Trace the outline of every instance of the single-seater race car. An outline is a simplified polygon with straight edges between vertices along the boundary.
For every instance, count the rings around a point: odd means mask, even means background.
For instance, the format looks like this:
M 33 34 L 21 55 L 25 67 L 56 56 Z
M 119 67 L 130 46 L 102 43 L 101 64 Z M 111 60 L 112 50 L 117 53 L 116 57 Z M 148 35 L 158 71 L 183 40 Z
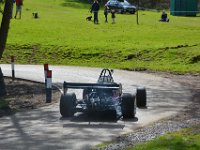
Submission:
M 103 69 L 100 74 L 97 83 L 80 83 L 64 82 L 63 85 L 63 89 L 64 91 L 60 99 L 60 112 L 63 118 L 64 117 L 72 117 L 77 112 L 84 112 L 89 114 L 93 114 L 95 112 L 112 114 L 114 117 L 119 118 L 121 117 L 126 118 L 134 118 L 136 113 L 136 96 L 137 98 L 138 107 L 145 107 L 146 105 L 146 92 L 145 88 L 138 88 L 137 91 L 138 94 L 124 93 L 122 91 L 122 85 L 114 82 L 114 80 L 112 76 L 113 72 L 113 70 L 107 69 Z M 77 100 L 75 93 L 67 93 L 68 88 L 77 89 L 83 89 L 83 94 L 82 99 Z

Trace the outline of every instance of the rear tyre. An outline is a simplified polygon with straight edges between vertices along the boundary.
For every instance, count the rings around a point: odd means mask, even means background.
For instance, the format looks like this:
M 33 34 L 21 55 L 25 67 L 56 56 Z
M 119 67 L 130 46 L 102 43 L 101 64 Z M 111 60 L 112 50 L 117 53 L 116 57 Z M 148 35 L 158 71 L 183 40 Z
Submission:
M 137 107 L 142 108 L 142 107 L 145 108 L 147 103 L 146 93 L 146 89 L 143 87 L 139 87 L 138 89 L 137 87 L 136 99 L 136 103 Z
M 134 95 L 127 93 L 123 93 L 122 98 L 122 115 L 124 119 L 129 118 L 134 118 L 136 113 L 135 100 L 135 95 Z
M 76 97 L 75 93 L 69 93 L 71 94 L 62 95 L 60 99 L 60 113 L 62 116 L 63 117 L 70 117 L 74 116 L 76 104 Z

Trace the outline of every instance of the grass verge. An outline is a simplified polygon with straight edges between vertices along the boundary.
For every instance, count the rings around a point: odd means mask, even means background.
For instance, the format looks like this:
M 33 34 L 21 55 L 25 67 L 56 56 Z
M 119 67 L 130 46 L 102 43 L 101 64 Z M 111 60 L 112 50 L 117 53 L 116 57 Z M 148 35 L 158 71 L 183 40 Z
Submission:
M 198 126 L 193 126 L 195 127 L 179 130 L 181 131 L 172 132 L 159 137 L 157 139 L 141 144 L 139 144 L 134 147 L 130 147 L 125 150 L 199 150 L 200 148 L 200 127 Z

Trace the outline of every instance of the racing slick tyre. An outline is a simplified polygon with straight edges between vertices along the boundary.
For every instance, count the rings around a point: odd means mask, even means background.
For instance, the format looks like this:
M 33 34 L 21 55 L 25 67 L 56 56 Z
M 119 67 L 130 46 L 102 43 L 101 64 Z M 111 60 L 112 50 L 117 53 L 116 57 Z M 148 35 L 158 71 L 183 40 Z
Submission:
M 147 103 L 146 93 L 146 89 L 143 87 L 139 87 L 138 89 L 137 87 L 136 100 L 136 104 L 138 108 L 143 108 L 141 107 L 145 108 Z
M 122 98 L 122 115 L 124 119 L 129 118 L 134 118 L 136 113 L 135 100 L 135 95 L 134 95 L 127 93 L 123 93 Z
M 62 95 L 60 99 L 60 113 L 62 116 L 63 117 L 71 117 L 73 116 L 75 112 L 76 102 L 76 97 L 75 93 L 69 93 L 71 94 Z

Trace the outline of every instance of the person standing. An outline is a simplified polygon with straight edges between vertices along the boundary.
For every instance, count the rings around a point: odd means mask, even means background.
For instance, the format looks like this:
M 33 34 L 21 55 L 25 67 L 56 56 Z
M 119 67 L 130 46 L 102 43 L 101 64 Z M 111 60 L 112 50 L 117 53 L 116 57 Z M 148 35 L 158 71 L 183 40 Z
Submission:
M 23 0 L 17 0 L 15 1 L 16 3 L 16 13 L 14 18 L 16 19 L 16 18 L 19 12 L 19 19 L 21 19 L 21 15 L 22 11 Z
M 98 21 L 98 13 L 100 6 L 97 0 L 94 0 L 94 3 L 92 4 L 91 13 L 93 12 L 94 14 L 94 23 L 96 24 L 100 23 Z
M 108 10 L 109 9 L 107 5 L 108 4 L 105 4 L 104 9 L 105 22 L 107 23 L 108 21 L 107 22 Z
M 115 22 L 115 17 L 116 19 L 115 14 L 115 10 L 111 10 L 111 12 L 112 24 L 116 23 Z
M 12 7 L 11 18 L 13 18 L 13 9 L 15 1 L 16 0 L 12 0 Z

